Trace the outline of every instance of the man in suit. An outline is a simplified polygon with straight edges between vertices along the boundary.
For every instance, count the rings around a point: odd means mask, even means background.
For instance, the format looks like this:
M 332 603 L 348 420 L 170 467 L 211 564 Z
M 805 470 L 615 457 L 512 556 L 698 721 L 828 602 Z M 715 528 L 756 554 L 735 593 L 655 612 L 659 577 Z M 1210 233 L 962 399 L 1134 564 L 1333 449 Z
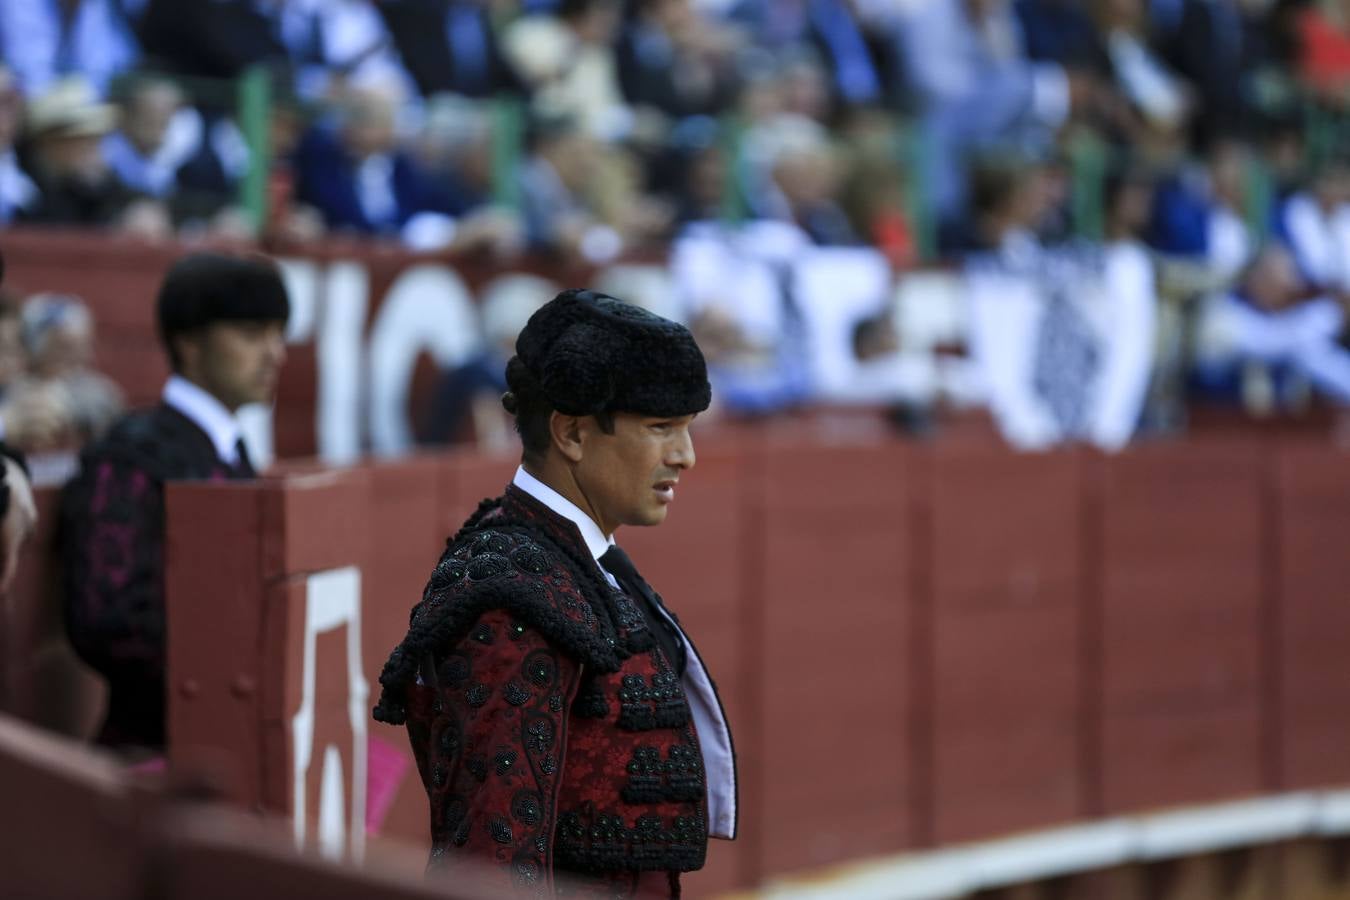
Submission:
M 128 414 L 82 456 L 80 474 L 69 484 L 63 498 L 61 534 L 67 629 L 74 649 L 110 683 L 109 711 L 98 741 L 133 756 L 162 749 L 165 742 L 165 609 L 163 592 L 164 486 L 166 481 L 247 479 L 255 476 L 235 414 L 242 405 L 271 401 L 285 355 L 283 334 L 290 307 L 278 268 L 266 259 L 201 253 L 183 257 L 171 267 L 158 295 L 158 327 L 172 370 L 158 407 Z
M 729 727 L 708 672 L 685 632 L 613 538 L 619 526 L 654 526 L 664 521 L 676 496 L 676 483 L 696 462 L 688 426 L 711 401 L 704 358 L 686 328 L 599 293 L 569 289 L 538 310 L 522 330 L 506 370 L 505 408 L 514 415 L 523 446 L 522 464 L 501 497 L 484 501 L 450 542 L 412 616 L 409 631 L 384 668 L 377 720 L 405 724 L 431 806 L 431 871 L 463 884 L 481 874 L 491 895 L 598 897 L 679 896 L 679 874 L 703 867 L 709 837 L 733 838 L 736 830 L 736 769 Z
M 519 76 L 503 54 L 491 18 L 492 11 L 484 0 L 385 0 L 377 5 L 401 57 L 423 97 L 447 92 L 474 98 L 489 98 L 501 93 L 524 93 L 524 86 Z
M 510 212 L 480 204 L 481 198 L 446 180 L 435 180 L 413 155 L 400 146 L 396 131 L 396 100 L 386 92 L 353 90 L 344 103 L 338 128 L 316 127 L 303 139 L 296 153 L 297 197 L 321 211 L 330 230 L 397 238 L 419 250 L 443 249 L 466 251 L 485 248 L 502 255 L 513 253 L 520 241 L 517 219 Z

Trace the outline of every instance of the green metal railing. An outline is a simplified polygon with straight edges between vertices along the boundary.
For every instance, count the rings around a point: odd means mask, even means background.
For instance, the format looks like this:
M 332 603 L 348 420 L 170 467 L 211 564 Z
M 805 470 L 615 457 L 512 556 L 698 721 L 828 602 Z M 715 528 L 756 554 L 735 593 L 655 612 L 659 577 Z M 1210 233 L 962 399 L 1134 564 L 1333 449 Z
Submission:
M 744 192 L 746 164 L 744 151 L 745 147 L 745 125 L 739 116 L 727 115 L 722 118 L 720 132 L 721 146 L 725 173 L 720 213 L 722 221 L 729 225 L 740 224 L 747 216 L 747 204 Z
M 496 204 L 507 209 L 518 210 L 521 205 L 521 194 L 519 170 L 525 142 L 525 117 L 521 101 L 513 98 L 501 97 L 492 102 L 492 194 Z
M 1071 222 L 1076 236 L 1098 241 L 1105 235 L 1105 186 L 1110 160 L 1108 147 L 1092 132 L 1084 130 L 1074 135 L 1069 144 L 1068 153 L 1071 166 Z
M 272 160 L 270 131 L 271 111 L 271 81 L 268 71 L 262 67 L 254 67 L 238 78 L 236 90 L 237 117 L 239 128 L 249 149 L 248 167 L 239 187 L 239 203 L 255 234 L 261 233 L 267 220 L 269 203 L 268 186 Z
M 903 187 L 906 212 L 913 234 L 917 259 L 920 263 L 928 263 L 936 260 L 938 253 L 938 238 L 936 218 L 924 192 L 924 187 L 928 182 L 931 149 L 921 130 L 914 127 L 912 122 L 901 121 L 896 124 L 895 145 L 898 163 L 907 175 Z

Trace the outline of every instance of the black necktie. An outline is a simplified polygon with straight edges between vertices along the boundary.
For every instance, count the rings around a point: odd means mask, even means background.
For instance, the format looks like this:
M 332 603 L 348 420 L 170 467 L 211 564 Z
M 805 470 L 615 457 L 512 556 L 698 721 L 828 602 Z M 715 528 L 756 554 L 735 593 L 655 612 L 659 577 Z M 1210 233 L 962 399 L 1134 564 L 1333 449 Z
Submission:
M 661 604 L 654 591 L 640 575 L 628 555 L 618 545 L 612 545 L 600 559 L 601 564 L 613 575 L 628 596 L 635 601 L 656 641 L 678 675 L 683 676 L 687 662 L 684 644 L 676 628 L 660 610 Z
M 246 444 L 241 436 L 237 441 L 235 446 L 237 458 L 234 467 L 234 471 L 239 478 L 246 479 L 251 479 L 256 477 L 256 472 L 249 456 Z

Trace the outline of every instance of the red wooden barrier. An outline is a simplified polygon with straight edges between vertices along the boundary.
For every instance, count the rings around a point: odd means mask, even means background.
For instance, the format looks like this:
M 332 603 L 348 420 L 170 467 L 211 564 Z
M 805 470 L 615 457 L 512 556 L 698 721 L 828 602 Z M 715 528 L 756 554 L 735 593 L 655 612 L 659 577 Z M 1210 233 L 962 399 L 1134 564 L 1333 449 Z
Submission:
M 1350 781 L 1342 753 L 1347 685 L 1338 666 L 1350 634 L 1343 602 L 1346 560 L 1338 545 L 1350 514 L 1350 456 L 1329 449 L 1230 441 L 1151 448 L 1108 459 L 1085 453 L 1017 457 L 994 447 L 864 440 L 851 443 L 770 429 L 700 442 L 698 466 L 683 479 L 668 524 L 619 533 L 643 570 L 688 623 L 724 692 L 742 763 L 742 840 L 712 849 L 709 869 L 687 882 L 694 896 L 829 862 L 1118 812 Z M 515 461 L 464 454 L 323 472 L 299 471 L 253 485 L 181 485 L 169 489 L 171 726 L 176 755 L 210 746 L 233 765 L 239 799 L 295 817 L 305 843 L 337 839 L 358 851 L 366 832 L 425 840 L 425 803 L 400 732 L 367 720 L 383 655 L 396 642 L 444 541 L 482 497 L 500 492 Z

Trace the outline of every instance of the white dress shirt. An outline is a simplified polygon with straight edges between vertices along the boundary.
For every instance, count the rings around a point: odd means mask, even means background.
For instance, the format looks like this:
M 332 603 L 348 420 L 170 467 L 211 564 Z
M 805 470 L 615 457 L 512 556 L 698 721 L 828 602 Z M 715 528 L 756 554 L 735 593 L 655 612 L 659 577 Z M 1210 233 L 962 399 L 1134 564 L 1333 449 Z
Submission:
M 732 839 L 735 835 L 737 794 L 735 765 L 730 733 L 708 673 L 700 657 L 678 624 L 671 619 L 687 651 L 688 664 L 681 684 L 689 702 L 702 752 L 708 791 L 709 832 L 711 836 Z M 514 485 L 576 525 L 587 548 L 611 585 L 618 590 L 619 584 L 598 560 L 614 543 L 613 536 L 605 536 L 593 519 L 556 491 L 519 466 L 513 479 Z M 660 612 L 670 618 L 662 607 Z
M 214 396 L 204 389 L 179 375 L 171 375 L 162 391 L 162 401 L 184 415 L 208 435 L 220 459 L 233 467 L 240 462 L 237 445 L 242 436 L 240 427 L 234 415 Z

